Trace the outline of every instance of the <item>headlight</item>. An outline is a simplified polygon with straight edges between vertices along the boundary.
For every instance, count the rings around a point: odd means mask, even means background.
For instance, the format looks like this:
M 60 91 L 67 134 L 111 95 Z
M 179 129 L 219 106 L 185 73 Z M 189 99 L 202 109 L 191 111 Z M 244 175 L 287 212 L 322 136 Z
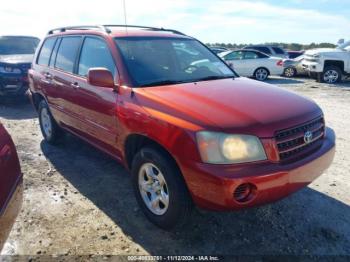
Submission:
M 264 149 L 260 141 L 257 137 L 249 135 L 226 134 L 224 133 L 204 131 L 197 132 L 197 141 L 200 154 L 203 162 L 207 163 L 216 164 L 228 164 L 250 162 L 256 161 L 263 160 L 267 159 Z

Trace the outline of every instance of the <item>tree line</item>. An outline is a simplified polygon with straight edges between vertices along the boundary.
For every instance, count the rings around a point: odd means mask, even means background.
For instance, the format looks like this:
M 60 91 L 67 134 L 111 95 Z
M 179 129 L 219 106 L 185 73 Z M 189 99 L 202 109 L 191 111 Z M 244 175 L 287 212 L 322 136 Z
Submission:
M 332 48 L 336 47 L 336 45 L 329 43 L 314 43 L 308 44 L 288 43 L 279 43 L 273 42 L 271 43 L 264 43 L 264 45 L 272 45 L 282 47 L 283 49 L 296 51 L 303 50 L 318 48 Z M 208 46 L 224 47 L 226 48 L 233 49 L 237 49 L 242 48 L 246 46 L 252 45 L 254 44 L 242 44 L 222 43 L 207 43 Z

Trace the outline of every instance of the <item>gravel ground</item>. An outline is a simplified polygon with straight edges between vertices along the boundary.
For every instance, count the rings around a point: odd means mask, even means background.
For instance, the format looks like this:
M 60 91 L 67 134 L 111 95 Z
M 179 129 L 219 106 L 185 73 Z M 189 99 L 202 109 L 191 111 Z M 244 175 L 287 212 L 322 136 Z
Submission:
M 300 78 L 291 79 L 273 78 L 269 82 L 315 100 L 324 110 L 327 123 L 337 133 L 337 150 L 334 162 L 327 172 L 308 187 L 279 202 L 261 207 L 237 212 L 219 213 L 197 210 L 193 216 L 192 222 L 179 232 L 164 232 L 148 222 L 139 209 L 133 194 L 129 177 L 125 169 L 113 160 L 75 137 L 68 135 L 61 145 L 54 147 L 44 142 L 39 130 L 37 116 L 28 102 L 11 102 L 0 105 L 0 119 L 14 139 L 21 161 L 25 187 L 23 207 L 2 254 L 37 255 L 60 255 L 119 254 L 130 255 L 187 254 L 290 255 L 350 255 L 350 82 L 334 85 L 321 84 L 308 79 Z

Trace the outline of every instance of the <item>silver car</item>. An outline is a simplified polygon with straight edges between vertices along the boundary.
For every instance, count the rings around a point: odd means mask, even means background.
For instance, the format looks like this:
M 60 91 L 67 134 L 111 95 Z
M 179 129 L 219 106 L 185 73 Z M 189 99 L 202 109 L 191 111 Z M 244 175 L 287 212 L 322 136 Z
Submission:
M 293 59 L 287 59 L 283 60 L 284 71 L 283 75 L 287 77 L 293 77 L 299 75 L 306 75 L 308 74 L 302 66 L 302 62 L 305 57 L 304 54 Z

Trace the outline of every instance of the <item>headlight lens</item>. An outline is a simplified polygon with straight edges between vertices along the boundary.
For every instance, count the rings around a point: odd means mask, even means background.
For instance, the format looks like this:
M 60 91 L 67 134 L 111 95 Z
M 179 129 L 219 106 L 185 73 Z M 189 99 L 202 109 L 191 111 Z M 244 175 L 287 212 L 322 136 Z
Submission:
M 197 142 L 201 157 L 203 162 L 207 163 L 218 164 L 225 164 L 240 163 L 258 161 L 267 159 L 264 149 L 260 141 L 257 137 L 249 135 L 226 134 L 217 132 L 202 131 L 197 133 Z

